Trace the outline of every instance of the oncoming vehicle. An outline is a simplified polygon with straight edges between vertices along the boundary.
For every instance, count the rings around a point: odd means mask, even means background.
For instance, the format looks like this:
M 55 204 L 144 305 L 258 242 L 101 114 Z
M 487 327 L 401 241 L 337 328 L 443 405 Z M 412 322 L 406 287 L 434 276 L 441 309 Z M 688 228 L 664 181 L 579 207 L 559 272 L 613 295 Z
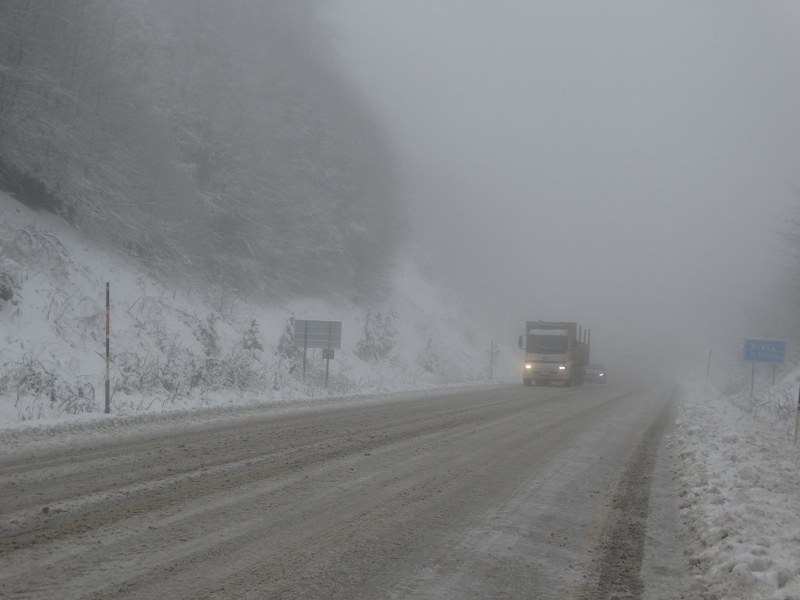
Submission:
M 584 329 L 575 322 L 561 322 L 527 321 L 524 335 L 519 336 L 519 347 L 524 350 L 523 373 L 523 381 L 526 386 L 560 383 L 567 387 L 584 384 L 584 368 L 589 359 L 590 337 L 589 330 Z
M 584 378 L 586 382 L 593 382 L 606 383 L 606 372 L 602 364 L 596 363 L 591 363 L 586 365 L 585 369 Z

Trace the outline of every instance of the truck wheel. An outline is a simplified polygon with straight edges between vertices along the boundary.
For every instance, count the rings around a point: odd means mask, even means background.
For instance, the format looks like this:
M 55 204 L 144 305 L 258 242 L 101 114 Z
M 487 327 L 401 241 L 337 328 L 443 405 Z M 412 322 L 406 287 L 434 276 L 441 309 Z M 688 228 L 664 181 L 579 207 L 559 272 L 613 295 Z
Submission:
M 571 377 L 567 379 L 564 384 L 565 387 L 572 387 L 573 383 L 572 377 Z
M 532 384 L 532 380 L 528 379 L 524 379 L 524 385 L 527 386 L 531 386 Z

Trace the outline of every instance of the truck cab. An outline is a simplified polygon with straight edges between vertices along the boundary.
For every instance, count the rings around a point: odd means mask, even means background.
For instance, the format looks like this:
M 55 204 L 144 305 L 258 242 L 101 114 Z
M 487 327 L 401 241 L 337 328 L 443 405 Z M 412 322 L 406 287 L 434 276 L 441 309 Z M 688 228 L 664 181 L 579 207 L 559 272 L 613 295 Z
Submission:
M 584 336 L 575 322 L 549 322 L 537 321 L 526 323 L 526 334 L 520 337 L 519 343 L 525 352 L 523 367 L 523 381 L 526 386 L 556 383 L 562 383 L 566 386 L 582 385 L 584 377 L 584 368 L 588 358 L 589 344 L 588 333 Z

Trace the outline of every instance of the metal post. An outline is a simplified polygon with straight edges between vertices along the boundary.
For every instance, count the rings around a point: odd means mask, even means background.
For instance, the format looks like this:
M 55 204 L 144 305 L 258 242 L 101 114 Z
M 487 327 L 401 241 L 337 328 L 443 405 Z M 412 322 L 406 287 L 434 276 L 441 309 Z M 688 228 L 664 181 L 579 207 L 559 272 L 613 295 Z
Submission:
M 754 385 L 755 365 L 755 361 L 752 362 L 751 381 L 751 391 L 750 389 L 751 400 L 754 396 Z
M 710 372 L 711 361 L 712 355 L 712 349 L 709 350 L 707 365 L 706 378 L 704 387 L 704 391 L 707 391 Z
M 110 413 L 110 285 L 108 281 L 106 284 L 106 309 L 105 318 L 106 346 L 106 366 L 105 389 L 105 413 Z
M 493 339 L 493 337 L 490 341 L 490 353 L 489 378 L 491 382 L 493 379 L 493 370 L 494 354 L 493 345 L 494 347 Z
M 308 328 L 308 321 L 306 320 L 304 324 L 304 343 L 303 366 L 303 380 L 305 380 L 307 360 L 307 350 Z
M 798 394 L 798 399 L 795 424 L 794 441 L 795 445 L 797 444 L 798 436 L 798 429 L 800 429 L 800 390 Z
M 330 358 L 330 344 L 332 337 L 333 321 L 328 322 L 327 352 L 325 352 L 326 362 L 325 389 L 328 389 L 329 372 Z

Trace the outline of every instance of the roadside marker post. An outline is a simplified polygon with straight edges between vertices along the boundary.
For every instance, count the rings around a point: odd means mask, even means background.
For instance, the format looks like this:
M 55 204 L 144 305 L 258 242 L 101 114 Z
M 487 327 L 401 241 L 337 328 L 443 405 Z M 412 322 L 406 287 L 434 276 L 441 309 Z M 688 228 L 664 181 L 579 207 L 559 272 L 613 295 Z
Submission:
M 797 444 L 798 436 L 798 429 L 800 429 L 800 389 L 798 392 L 798 400 L 797 405 L 795 425 L 794 440 L 795 445 Z

